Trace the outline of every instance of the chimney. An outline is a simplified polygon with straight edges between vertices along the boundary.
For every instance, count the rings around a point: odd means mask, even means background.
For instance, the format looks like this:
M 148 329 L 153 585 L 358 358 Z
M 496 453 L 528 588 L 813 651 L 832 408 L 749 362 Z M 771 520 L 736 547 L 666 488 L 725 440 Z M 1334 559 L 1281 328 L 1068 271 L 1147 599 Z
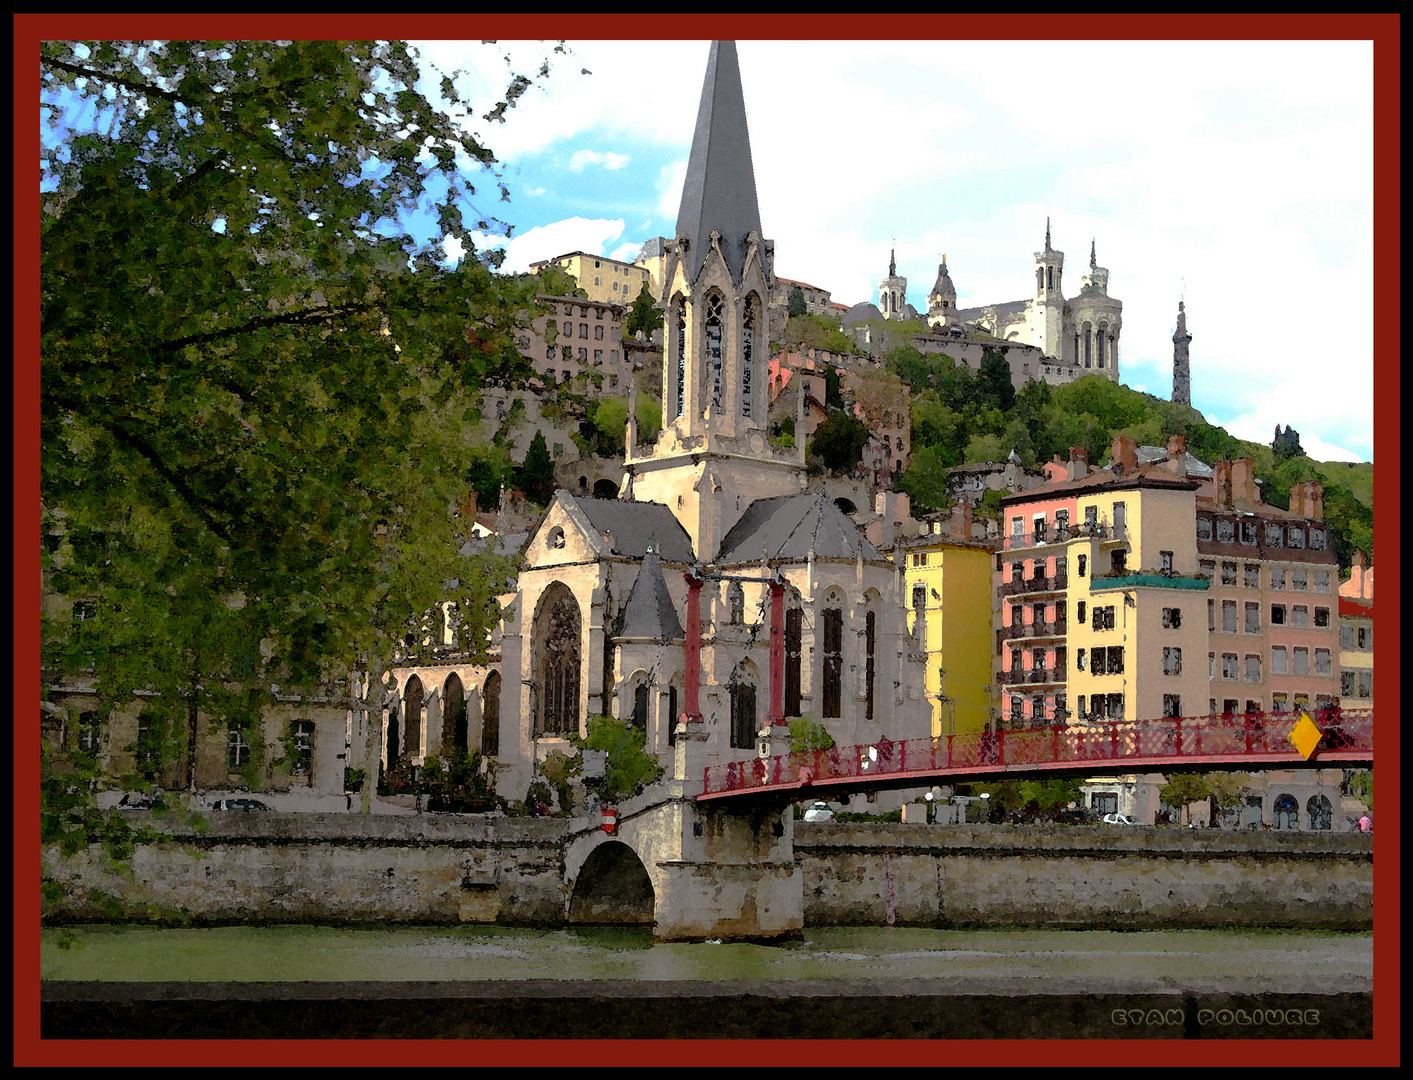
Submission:
M 1088 473 L 1087 448 L 1080 446 L 1071 446 L 1069 450 L 1069 457 L 1067 473 L 1067 480 L 1075 480 L 1084 478 Z
M 1250 458 L 1240 458 L 1231 462 L 1231 492 L 1232 504 L 1235 508 L 1250 511 L 1254 510 L 1260 501 L 1255 478 L 1254 460 Z
M 1317 481 L 1309 481 L 1307 485 L 1307 511 L 1305 515 L 1309 520 L 1323 521 L 1324 516 L 1323 497 L 1323 485 Z
M 1126 436 L 1118 435 L 1113 438 L 1111 457 L 1111 464 L 1116 475 L 1130 475 L 1137 470 L 1136 441 Z
M 961 523 L 960 538 L 966 540 L 972 540 L 973 516 L 971 503 L 963 502 L 960 508 Z
M 1351 575 L 1349 584 L 1352 588 L 1349 594 L 1362 600 L 1366 598 L 1366 556 L 1362 549 L 1356 549 L 1351 558 Z M 1343 595 L 1343 586 L 1340 591 Z
M 1186 455 L 1187 451 L 1187 441 L 1184 435 L 1172 435 L 1167 442 L 1167 468 L 1178 476 L 1183 477 L 1187 475 Z
M 1223 459 L 1215 462 L 1213 468 L 1214 501 L 1219 508 L 1230 509 L 1232 505 L 1232 489 L 1233 485 L 1232 470 L 1232 461 Z

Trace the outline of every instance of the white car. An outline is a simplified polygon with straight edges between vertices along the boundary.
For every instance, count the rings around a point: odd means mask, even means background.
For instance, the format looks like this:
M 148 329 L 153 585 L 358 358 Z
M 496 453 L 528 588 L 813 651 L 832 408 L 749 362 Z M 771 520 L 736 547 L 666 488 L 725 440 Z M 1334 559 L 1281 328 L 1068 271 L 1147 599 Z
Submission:
M 1138 825 L 1137 821 L 1128 815 L 1120 813 L 1110 813 L 1103 816 L 1102 821 L 1104 824 L 1117 825 Z
M 807 822 L 826 822 L 834 820 L 834 813 L 827 803 L 818 801 L 811 804 L 803 813 L 803 820 Z

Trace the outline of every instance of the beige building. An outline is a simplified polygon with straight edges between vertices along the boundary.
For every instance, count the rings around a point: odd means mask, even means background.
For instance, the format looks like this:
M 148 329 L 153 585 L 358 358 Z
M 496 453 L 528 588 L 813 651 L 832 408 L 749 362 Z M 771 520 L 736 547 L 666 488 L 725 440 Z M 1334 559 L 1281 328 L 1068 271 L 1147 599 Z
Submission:
M 1341 703 L 1344 709 L 1373 709 L 1373 568 L 1367 567 L 1364 553 L 1356 550 L 1352 559 L 1351 576 L 1339 586 L 1338 611 L 1340 637 Z
M 551 265 L 570 273 L 590 300 L 626 306 L 636 298 L 645 284 L 655 297 L 659 290 L 648 267 L 579 251 L 575 251 L 530 264 L 530 269 L 537 273 Z

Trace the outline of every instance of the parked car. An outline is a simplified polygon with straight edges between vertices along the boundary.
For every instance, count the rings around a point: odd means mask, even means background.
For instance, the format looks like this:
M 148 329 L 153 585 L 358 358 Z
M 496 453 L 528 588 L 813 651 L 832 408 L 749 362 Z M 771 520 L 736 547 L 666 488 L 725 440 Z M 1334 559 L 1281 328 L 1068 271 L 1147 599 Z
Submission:
M 243 811 L 270 811 L 271 809 L 268 805 L 256 799 L 250 798 L 229 798 L 216 801 L 213 805 L 212 810 Z
M 1102 821 L 1104 824 L 1117 825 L 1138 825 L 1137 821 L 1128 815 L 1120 813 L 1110 813 L 1103 816 Z
M 811 804 L 803 813 L 803 820 L 807 822 L 828 822 L 834 820 L 834 811 L 824 802 L 818 801 Z
M 145 794 L 135 793 L 125 793 L 116 805 L 119 810 L 152 810 L 156 804 L 153 798 Z

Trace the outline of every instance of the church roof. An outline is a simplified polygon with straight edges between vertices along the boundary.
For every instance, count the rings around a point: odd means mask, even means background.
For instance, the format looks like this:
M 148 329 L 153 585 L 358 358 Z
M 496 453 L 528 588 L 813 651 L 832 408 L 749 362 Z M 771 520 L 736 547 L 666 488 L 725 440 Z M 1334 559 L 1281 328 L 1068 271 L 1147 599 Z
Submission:
M 649 542 L 661 557 L 672 563 L 689 564 L 695 561 L 690 538 L 666 505 L 649 502 L 637 502 L 615 499 L 581 498 L 565 493 L 598 533 L 613 532 L 614 550 L 621 555 L 642 559 L 647 553 Z
M 688 282 L 696 281 L 710 246 L 710 233 L 714 227 L 721 235 L 721 250 L 734 283 L 741 281 L 746 255 L 746 237 L 751 231 L 762 232 L 735 41 L 712 42 L 677 222 L 676 236 L 691 240 L 683 261 Z
M 655 552 L 648 552 L 624 609 L 623 625 L 617 637 L 668 641 L 681 640 L 685 635 L 662 573 L 660 561 Z
M 844 315 L 841 321 L 841 325 L 846 328 L 858 322 L 870 320 L 881 320 L 883 316 L 879 308 L 871 302 L 862 302 L 852 306 Z
M 811 552 L 818 558 L 856 558 L 861 550 L 865 559 L 875 560 L 883 558 L 857 526 L 822 491 L 818 493 L 760 499 L 754 501 L 724 539 L 715 562 L 719 564 L 759 562 L 763 550 L 767 558 L 807 558 Z

